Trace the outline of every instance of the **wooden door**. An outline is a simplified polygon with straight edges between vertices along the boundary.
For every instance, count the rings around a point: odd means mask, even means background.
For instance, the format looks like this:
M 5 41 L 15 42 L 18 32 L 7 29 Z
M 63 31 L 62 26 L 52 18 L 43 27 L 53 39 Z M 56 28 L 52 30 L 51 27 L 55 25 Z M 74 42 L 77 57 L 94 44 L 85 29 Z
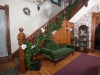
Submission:
M 99 25 L 100 21 L 100 12 L 97 13 L 93 12 L 92 15 L 92 29 L 91 42 L 91 48 L 90 52 L 94 52 L 94 48 L 95 40 L 95 30 L 98 25 Z

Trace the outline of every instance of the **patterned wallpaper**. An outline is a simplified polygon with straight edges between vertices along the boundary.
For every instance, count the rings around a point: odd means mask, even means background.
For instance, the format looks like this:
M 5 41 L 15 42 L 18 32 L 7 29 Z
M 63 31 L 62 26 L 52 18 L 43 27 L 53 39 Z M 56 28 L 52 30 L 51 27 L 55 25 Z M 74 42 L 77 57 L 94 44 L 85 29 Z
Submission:
M 81 25 L 85 25 L 88 26 L 89 31 L 88 29 L 89 35 L 89 41 L 91 40 L 91 32 L 92 28 L 91 30 L 92 26 L 92 12 L 100 12 L 100 4 L 96 4 L 98 5 L 93 6 L 90 10 L 81 17 L 80 18 L 78 21 L 76 21 L 74 25 L 75 25 L 74 28 L 74 36 L 78 37 L 78 30 L 80 29 L 78 29 Z M 91 46 L 91 42 L 89 42 L 89 48 L 90 50 Z

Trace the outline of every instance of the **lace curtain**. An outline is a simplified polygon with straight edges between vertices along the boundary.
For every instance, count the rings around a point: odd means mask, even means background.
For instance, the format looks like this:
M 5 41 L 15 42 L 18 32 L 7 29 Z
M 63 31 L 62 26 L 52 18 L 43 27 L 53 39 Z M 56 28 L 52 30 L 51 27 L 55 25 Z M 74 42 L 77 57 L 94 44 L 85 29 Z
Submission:
M 0 57 L 3 57 L 8 56 L 8 52 L 6 44 L 6 20 L 5 22 L 6 18 L 5 15 L 5 11 L 4 10 L 0 10 Z

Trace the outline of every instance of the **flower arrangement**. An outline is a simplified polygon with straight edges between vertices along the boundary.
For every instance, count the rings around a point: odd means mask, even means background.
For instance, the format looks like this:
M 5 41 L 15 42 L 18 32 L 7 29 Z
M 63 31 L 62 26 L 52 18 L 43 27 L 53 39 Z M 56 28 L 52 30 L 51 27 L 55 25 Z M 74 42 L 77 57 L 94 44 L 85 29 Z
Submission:
M 26 66 L 29 70 L 33 70 L 34 66 L 32 59 L 32 57 L 37 55 L 40 51 L 40 45 L 42 41 L 46 39 L 46 35 L 44 34 L 45 30 L 46 29 L 41 28 L 42 35 L 41 33 L 41 35 L 39 34 L 36 35 L 36 42 L 37 43 L 33 44 L 30 42 L 26 42 L 24 45 L 23 43 L 21 47 L 24 51 L 25 49 L 25 58 Z
M 33 69 L 33 65 L 34 67 L 32 60 L 31 62 L 32 56 L 36 56 L 37 55 L 39 51 L 38 51 L 34 49 L 35 45 L 29 42 L 27 42 L 21 46 L 24 51 L 25 49 L 25 57 L 26 67 L 31 70 Z

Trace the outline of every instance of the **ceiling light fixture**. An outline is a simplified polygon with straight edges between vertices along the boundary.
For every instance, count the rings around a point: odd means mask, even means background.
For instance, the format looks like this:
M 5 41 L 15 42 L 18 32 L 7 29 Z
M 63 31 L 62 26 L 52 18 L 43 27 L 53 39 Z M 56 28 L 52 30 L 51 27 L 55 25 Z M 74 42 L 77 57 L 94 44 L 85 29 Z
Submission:
M 33 0 L 33 4 L 34 2 L 37 6 L 38 11 L 39 11 L 42 4 L 46 1 L 48 0 Z

